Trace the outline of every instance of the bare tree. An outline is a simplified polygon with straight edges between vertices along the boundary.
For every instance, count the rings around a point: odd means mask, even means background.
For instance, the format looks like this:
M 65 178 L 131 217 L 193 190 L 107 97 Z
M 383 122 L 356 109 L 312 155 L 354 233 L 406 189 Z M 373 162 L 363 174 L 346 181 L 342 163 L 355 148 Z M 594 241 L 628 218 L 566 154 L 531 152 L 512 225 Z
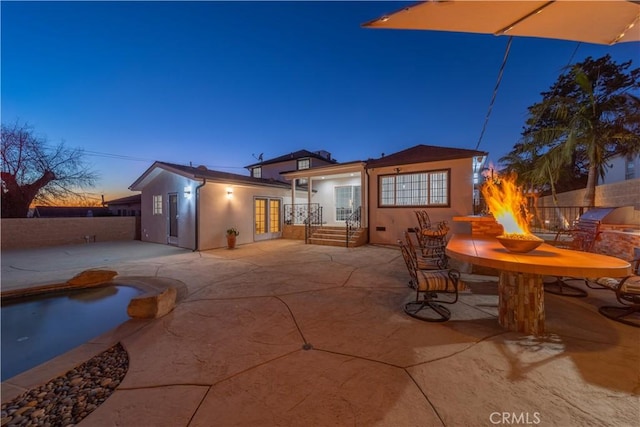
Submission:
M 1 217 L 6 218 L 14 218 L 27 217 L 30 205 L 34 203 L 45 205 L 50 205 L 70 197 L 82 197 L 80 189 L 93 186 L 98 178 L 97 172 L 91 171 L 84 161 L 82 149 L 67 148 L 63 142 L 54 147 L 49 147 L 45 138 L 35 136 L 32 126 L 16 123 L 10 126 L 1 124 L 1 152 L 2 162 L 0 175 L 2 188 L 1 201 Z

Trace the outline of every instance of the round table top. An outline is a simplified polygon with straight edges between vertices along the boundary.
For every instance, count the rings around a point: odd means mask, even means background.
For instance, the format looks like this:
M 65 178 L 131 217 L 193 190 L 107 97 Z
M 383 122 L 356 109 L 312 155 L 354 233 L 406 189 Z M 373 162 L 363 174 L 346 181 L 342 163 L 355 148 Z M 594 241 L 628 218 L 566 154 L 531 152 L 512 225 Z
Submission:
M 470 235 L 453 235 L 446 247 L 446 254 L 454 259 L 481 266 L 507 271 L 543 275 L 593 278 L 600 277 L 624 277 L 631 274 L 631 266 L 629 262 L 613 257 L 594 253 L 561 249 L 544 243 L 534 250 L 527 253 L 516 253 L 510 252 L 505 248 L 492 236 Z

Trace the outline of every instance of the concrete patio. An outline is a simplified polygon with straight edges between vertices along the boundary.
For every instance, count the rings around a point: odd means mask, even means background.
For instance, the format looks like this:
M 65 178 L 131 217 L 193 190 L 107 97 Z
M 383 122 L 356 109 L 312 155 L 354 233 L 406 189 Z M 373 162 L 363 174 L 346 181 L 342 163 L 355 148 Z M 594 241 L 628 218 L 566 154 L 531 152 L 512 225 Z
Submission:
M 409 277 L 398 248 L 369 245 L 353 249 L 308 245 L 293 240 L 275 240 L 200 253 L 143 242 L 109 242 L 31 250 L 2 251 L 2 291 L 64 281 L 89 267 L 117 270 L 119 279 L 134 276 L 168 277 L 185 283 L 181 300 L 173 312 L 157 320 L 131 320 L 112 331 L 45 364 L 2 383 L 3 402 L 62 373 L 120 341 L 130 356 L 128 375 L 112 396 L 79 424 L 89 426 L 336 425 L 387 426 L 490 426 L 495 424 L 558 426 L 637 426 L 640 419 L 640 329 L 614 322 L 597 313 L 598 305 L 616 302 L 611 290 L 589 290 L 588 298 L 570 298 L 545 294 L 547 336 L 538 339 L 503 330 L 498 324 L 496 281 L 491 277 L 464 275 L 470 288 L 451 309 L 453 318 L 445 323 L 425 323 L 403 314 L 402 304 L 415 295 L 406 285 Z

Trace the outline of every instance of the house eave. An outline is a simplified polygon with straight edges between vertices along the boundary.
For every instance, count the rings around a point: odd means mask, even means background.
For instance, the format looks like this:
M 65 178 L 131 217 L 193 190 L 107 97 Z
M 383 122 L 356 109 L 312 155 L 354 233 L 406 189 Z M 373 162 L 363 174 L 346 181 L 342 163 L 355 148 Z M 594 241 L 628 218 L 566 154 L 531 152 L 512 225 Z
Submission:
M 300 178 L 314 177 L 326 175 L 333 175 L 347 173 L 359 173 L 364 171 L 366 163 L 362 161 L 354 161 L 356 162 L 343 163 L 335 165 L 331 165 L 315 167 L 313 168 L 280 173 L 282 177 L 289 180 Z

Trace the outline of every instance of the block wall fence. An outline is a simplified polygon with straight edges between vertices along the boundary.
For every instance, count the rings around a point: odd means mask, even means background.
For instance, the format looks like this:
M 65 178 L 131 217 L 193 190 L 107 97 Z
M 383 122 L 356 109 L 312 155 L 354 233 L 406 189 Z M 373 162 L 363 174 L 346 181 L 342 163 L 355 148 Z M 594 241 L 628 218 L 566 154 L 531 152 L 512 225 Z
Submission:
M 640 177 L 635 179 L 597 186 L 596 189 L 595 206 L 604 207 L 616 207 L 633 206 L 636 211 L 640 212 Z M 558 194 L 558 206 L 584 206 L 584 200 L 585 189 L 581 189 Z M 553 206 L 553 200 L 551 196 L 540 197 L 538 201 L 538 207 Z
M 21 249 L 54 246 L 66 245 L 105 241 L 120 241 L 140 239 L 140 217 L 133 217 L 116 216 L 112 217 L 64 218 L 5 218 L 0 221 L 0 244 L 2 249 Z

